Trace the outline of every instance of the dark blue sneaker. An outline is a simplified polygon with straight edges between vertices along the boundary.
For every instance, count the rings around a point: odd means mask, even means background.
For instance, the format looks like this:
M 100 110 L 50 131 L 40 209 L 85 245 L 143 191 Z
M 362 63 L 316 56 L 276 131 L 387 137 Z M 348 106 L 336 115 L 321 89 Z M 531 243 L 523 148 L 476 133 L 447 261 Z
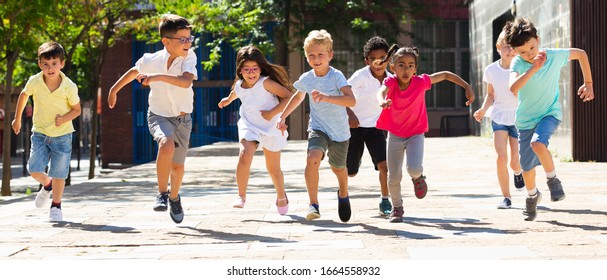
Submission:
M 156 196 L 156 200 L 154 205 L 153 208 L 154 211 L 167 211 L 167 204 L 169 193 L 167 192 L 162 192 L 164 193 L 160 193 Z
M 523 214 L 528 217 L 524 219 L 527 221 L 534 221 L 537 215 L 537 206 L 541 200 L 542 199 L 542 195 L 538 190 L 535 196 L 533 197 L 527 197 L 526 200 L 526 210 L 523 211 Z
M 524 189 L 525 185 L 523 177 L 521 172 L 521 174 L 517 175 L 515 173 L 514 178 L 514 184 L 516 188 L 518 191 L 522 191 Z
M 170 216 L 172 220 L 176 223 L 180 223 L 183 221 L 184 217 L 183 209 L 182 208 L 180 196 L 178 194 L 177 200 L 173 201 L 174 200 L 169 199 L 170 211 Z
M 566 196 L 563 189 L 561 182 L 557 177 L 555 177 L 547 179 L 547 184 L 549 188 L 551 197 L 551 201 L 555 202 L 563 200 Z
M 351 208 L 350 204 L 349 197 L 343 198 L 339 198 L 339 190 L 337 191 L 338 197 L 338 211 L 339 217 L 342 222 L 348 222 L 351 217 Z

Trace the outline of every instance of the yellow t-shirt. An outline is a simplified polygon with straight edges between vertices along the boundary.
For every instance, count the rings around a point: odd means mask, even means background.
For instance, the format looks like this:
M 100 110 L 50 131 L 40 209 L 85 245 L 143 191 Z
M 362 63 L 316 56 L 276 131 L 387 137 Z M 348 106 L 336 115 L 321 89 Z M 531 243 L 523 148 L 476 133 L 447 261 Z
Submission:
M 43 79 L 43 73 L 41 72 L 30 77 L 23 90 L 27 96 L 33 96 L 34 106 L 33 123 L 32 132 L 36 132 L 41 133 L 47 136 L 54 137 L 62 136 L 75 131 L 72 122 L 67 122 L 58 127 L 55 126 L 55 118 L 57 114 L 63 115 L 71 111 L 71 106 L 77 105 L 80 101 L 76 84 L 71 81 L 64 73 L 60 72 L 62 81 L 59 87 L 54 92 L 50 92 Z

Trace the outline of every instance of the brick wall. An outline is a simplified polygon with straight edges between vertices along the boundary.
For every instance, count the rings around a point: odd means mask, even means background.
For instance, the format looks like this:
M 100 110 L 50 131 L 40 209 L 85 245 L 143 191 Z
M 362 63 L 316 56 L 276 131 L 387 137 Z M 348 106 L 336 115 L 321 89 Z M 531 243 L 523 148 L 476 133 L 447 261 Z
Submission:
M 111 86 L 129 69 L 133 66 L 132 53 L 131 38 L 129 37 L 117 42 L 108 52 L 106 56 L 104 65 L 101 72 L 101 84 L 102 96 L 101 100 L 102 104 L 101 109 L 101 156 L 103 168 L 108 168 L 110 163 L 132 164 L 133 160 L 133 133 L 132 104 L 132 88 L 130 84 L 126 86 L 119 92 L 116 106 L 110 110 L 108 106 L 107 99 Z

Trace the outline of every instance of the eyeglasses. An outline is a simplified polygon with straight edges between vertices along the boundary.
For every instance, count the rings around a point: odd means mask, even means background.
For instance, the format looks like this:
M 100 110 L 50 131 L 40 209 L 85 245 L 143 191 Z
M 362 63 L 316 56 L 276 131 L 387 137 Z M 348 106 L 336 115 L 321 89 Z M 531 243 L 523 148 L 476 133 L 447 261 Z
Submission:
M 260 71 L 260 68 L 259 67 L 243 67 L 242 70 L 243 73 L 258 73 L 256 72 Z
M 179 40 L 181 44 L 191 43 L 193 42 L 195 38 L 194 36 L 189 36 L 191 37 L 184 37 L 176 38 L 166 37 L 164 38 L 171 39 L 175 39 Z

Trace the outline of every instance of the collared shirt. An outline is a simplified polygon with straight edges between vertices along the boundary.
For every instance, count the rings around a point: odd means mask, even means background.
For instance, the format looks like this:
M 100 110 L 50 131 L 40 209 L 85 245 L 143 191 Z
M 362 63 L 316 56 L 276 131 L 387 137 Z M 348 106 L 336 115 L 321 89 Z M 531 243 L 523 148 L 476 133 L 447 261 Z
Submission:
M 310 114 L 310 119 L 308 127 L 308 132 L 315 130 L 320 130 L 329 136 L 332 141 L 339 142 L 349 140 L 350 136 L 349 126 L 346 107 L 326 102 L 315 103 L 312 99 L 311 91 L 317 90 L 330 96 L 342 96 L 343 94 L 340 89 L 345 86 L 349 86 L 342 72 L 330 66 L 328 73 L 323 76 L 316 76 L 313 70 L 303 73 L 293 86 L 298 90 L 303 92 L 307 92 L 309 96 Z
M 368 128 L 375 127 L 378 118 L 382 110 L 378 102 L 377 97 L 378 90 L 381 88 L 382 83 L 378 79 L 374 77 L 369 66 L 367 66 L 354 72 L 348 81 L 348 83 L 352 85 L 352 90 L 356 99 L 356 105 L 350 108 L 359 120 L 359 126 Z M 386 70 L 387 77 L 391 76 Z
M 191 113 L 193 110 L 193 91 L 192 87 L 183 88 L 175 85 L 163 82 L 152 82 L 150 85 L 151 90 L 148 98 L 149 108 L 154 114 L 166 117 L 174 117 L 178 116 L 182 113 Z M 137 62 L 135 67 L 138 72 L 144 74 L 150 74 L 159 73 L 179 76 L 186 72 L 191 73 L 197 80 L 197 69 L 196 71 L 197 57 L 193 51 L 189 49 L 187 57 L 177 57 L 167 69 L 167 63 L 170 55 L 166 49 L 152 53 L 145 53 Z
M 77 85 L 74 83 L 61 71 L 60 74 L 62 80 L 60 85 L 55 91 L 51 92 L 45 83 L 43 77 L 43 71 L 30 77 L 23 90 L 28 97 L 33 96 L 34 105 L 33 122 L 32 132 L 38 132 L 50 137 L 56 137 L 65 135 L 74 132 L 75 130 L 71 121 L 66 122 L 58 127 L 55 124 L 56 115 L 64 115 L 72 110 L 72 106 L 76 105 L 80 102 Z

